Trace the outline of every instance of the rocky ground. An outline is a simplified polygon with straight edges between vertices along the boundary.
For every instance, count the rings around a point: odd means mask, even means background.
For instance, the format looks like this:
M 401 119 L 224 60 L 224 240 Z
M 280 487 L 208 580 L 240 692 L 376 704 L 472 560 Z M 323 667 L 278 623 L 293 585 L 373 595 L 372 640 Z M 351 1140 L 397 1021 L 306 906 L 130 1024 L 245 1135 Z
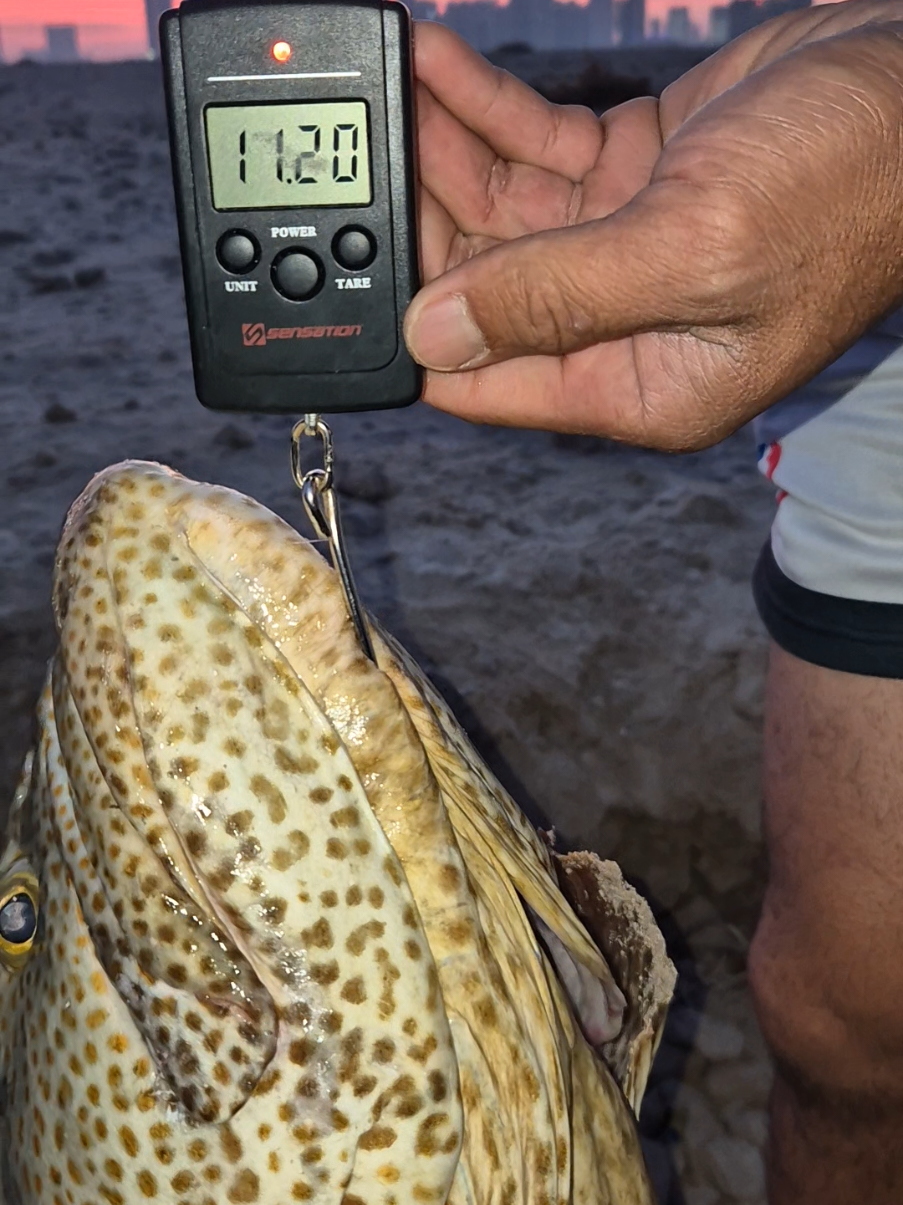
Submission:
M 675 459 L 577 438 L 477 429 L 419 407 L 406 412 L 336 419 L 340 485 L 359 584 L 369 606 L 421 661 L 452 701 L 490 763 L 536 819 L 555 826 L 562 846 L 591 848 L 616 859 L 652 901 L 681 974 L 678 992 L 643 1114 L 648 1153 L 663 1205 L 763 1202 L 762 1147 L 770 1070 L 752 1016 L 743 968 L 765 874 L 758 819 L 758 760 L 765 640 L 751 602 L 748 577 L 771 518 L 771 491 L 756 478 L 751 437 L 745 433 L 705 454 Z M 0 789 L 6 796 L 28 742 L 31 710 L 54 635 L 48 603 L 54 544 L 67 507 L 95 470 L 126 457 L 160 459 L 190 475 L 240 487 L 306 530 L 288 467 L 288 422 L 270 418 L 228 418 L 201 409 L 192 390 L 161 97 L 152 64 L 0 69 L 0 143 L 5 185 L 0 195 L 0 668 Z

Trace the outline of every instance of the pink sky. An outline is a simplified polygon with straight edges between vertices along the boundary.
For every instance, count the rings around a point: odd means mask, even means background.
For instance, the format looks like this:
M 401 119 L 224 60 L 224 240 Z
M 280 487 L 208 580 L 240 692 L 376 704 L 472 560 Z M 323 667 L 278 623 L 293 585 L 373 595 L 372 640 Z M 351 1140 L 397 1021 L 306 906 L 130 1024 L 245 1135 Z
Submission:
M 91 57 L 102 58 L 142 54 L 146 42 L 143 0 L 0 0 L 0 35 L 5 56 L 11 59 L 43 45 L 43 26 L 47 24 L 74 24 L 80 26 L 79 35 L 82 52 Z M 646 0 L 648 17 L 663 16 L 671 4 L 687 3 L 696 21 L 704 26 L 708 9 L 712 0 Z

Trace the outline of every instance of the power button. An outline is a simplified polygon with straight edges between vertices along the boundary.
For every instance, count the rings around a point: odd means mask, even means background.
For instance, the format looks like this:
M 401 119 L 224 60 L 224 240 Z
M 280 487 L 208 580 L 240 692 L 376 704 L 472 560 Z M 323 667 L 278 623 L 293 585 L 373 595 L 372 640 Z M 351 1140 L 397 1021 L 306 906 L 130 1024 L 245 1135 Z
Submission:
M 283 250 L 274 260 L 271 270 L 271 276 L 275 287 L 282 296 L 291 301 L 305 301 L 316 295 L 322 286 L 324 275 L 319 259 L 311 252 L 297 248 Z

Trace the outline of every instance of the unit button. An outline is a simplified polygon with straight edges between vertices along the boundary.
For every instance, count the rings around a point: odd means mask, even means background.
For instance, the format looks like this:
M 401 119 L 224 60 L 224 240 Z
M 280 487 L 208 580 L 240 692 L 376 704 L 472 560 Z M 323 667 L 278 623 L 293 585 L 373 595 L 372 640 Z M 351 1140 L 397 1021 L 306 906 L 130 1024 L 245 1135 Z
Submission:
M 312 253 L 295 249 L 287 249 L 278 254 L 272 263 L 271 274 L 275 288 L 286 298 L 293 301 L 303 301 L 312 297 L 322 288 L 323 278 L 323 268 L 318 259 Z
M 249 271 L 255 267 L 259 261 L 260 249 L 256 240 L 250 233 L 239 230 L 231 230 L 222 236 L 217 245 L 217 257 L 222 267 L 227 271 L 234 274 L 241 274 Z
M 343 267 L 349 270 L 358 270 L 366 268 L 372 263 L 376 253 L 375 239 L 371 233 L 362 227 L 346 227 L 339 231 L 333 239 L 332 249 L 335 260 Z

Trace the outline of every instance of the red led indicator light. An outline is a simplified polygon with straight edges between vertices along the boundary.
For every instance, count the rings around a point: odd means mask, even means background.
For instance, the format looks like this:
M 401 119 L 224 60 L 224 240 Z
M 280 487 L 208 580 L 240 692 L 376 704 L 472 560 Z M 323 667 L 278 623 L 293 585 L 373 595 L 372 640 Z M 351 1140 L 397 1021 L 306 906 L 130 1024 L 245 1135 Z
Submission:
M 275 60 L 280 63 L 284 63 L 288 61 L 292 54 L 292 47 L 287 41 L 277 41 L 272 48 L 272 55 Z

